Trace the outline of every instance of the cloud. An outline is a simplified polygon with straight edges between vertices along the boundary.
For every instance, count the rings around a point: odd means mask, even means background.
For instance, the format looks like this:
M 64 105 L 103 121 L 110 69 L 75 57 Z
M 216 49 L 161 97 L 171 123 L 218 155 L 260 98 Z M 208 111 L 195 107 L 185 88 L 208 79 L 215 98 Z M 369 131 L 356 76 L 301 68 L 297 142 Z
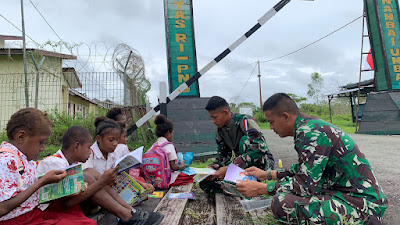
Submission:
M 335 0 L 337 1 L 292 1 L 244 43 L 200 79 L 201 96 L 208 97 L 218 95 L 230 100 L 249 101 L 259 105 L 258 83 L 256 61 L 264 61 L 284 55 L 302 47 L 318 39 L 331 32 L 362 14 L 363 5 L 361 1 Z M 158 82 L 167 80 L 167 69 L 163 1 L 141 0 L 126 1 L 120 0 L 111 1 L 98 0 L 65 1 L 57 0 L 32 0 L 63 40 L 75 43 L 83 42 L 88 44 L 102 42 L 108 47 L 96 47 L 106 54 L 106 50 L 120 43 L 126 43 L 139 51 L 146 63 L 146 75 L 152 83 L 152 89 L 149 93 L 150 100 L 153 105 L 157 104 Z M 342 30 L 316 44 L 296 53 L 278 60 L 261 64 L 261 79 L 263 100 L 276 92 L 289 92 L 302 96 L 306 94 L 311 72 L 320 72 L 330 88 L 336 86 L 358 81 L 361 31 L 361 19 Z M 278 1 L 244 0 L 203 0 L 194 2 L 194 17 L 198 65 L 200 69 L 214 58 L 253 26 L 260 17 Z M 56 37 L 28 1 L 25 1 L 25 16 L 27 33 L 40 43 L 50 40 L 58 41 Z M 0 13 L 8 18 L 20 27 L 20 4 L 13 0 L 2 0 Z M 20 34 L 17 30 L 3 20 L 0 25 L 3 34 Z M 95 67 L 101 59 L 94 57 L 90 63 Z M 252 74 L 240 97 L 239 94 L 253 70 Z M 82 50 L 81 55 L 87 54 L 88 50 Z

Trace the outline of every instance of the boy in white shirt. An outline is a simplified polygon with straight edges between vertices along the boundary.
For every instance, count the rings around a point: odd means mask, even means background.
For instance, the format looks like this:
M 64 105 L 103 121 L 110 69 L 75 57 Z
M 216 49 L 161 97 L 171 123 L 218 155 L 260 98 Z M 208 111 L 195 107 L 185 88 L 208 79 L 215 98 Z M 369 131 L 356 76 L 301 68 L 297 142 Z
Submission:
M 101 175 L 97 170 L 90 168 L 84 169 L 84 180 L 89 184 L 88 187 L 83 194 L 65 199 L 64 203 L 65 207 L 70 207 L 80 203 L 89 198 L 94 203 L 100 206 L 120 218 L 120 224 L 159 224 L 164 216 L 158 213 L 140 211 L 134 209 L 119 196 L 111 186 L 115 181 L 117 173 L 117 168 L 107 170 Z M 91 149 L 92 138 L 90 132 L 85 128 L 78 126 L 73 126 L 67 130 L 63 137 L 63 144 L 62 149 L 55 154 L 40 161 L 37 169 L 39 174 L 45 173 L 49 170 L 57 168 L 63 168 L 78 162 L 85 162 L 91 154 Z M 105 163 L 112 163 L 112 157 L 108 157 Z

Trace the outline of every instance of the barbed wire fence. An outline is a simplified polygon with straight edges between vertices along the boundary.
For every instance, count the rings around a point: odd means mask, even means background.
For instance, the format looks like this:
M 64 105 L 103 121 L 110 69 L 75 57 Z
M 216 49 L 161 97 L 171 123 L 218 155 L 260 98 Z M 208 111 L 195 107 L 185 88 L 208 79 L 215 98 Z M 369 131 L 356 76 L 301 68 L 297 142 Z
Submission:
M 77 56 L 77 60 L 60 59 L 46 56 L 43 66 L 39 72 L 39 79 L 36 84 L 36 70 L 34 70 L 32 59 L 28 59 L 29 69 L 28 76 L 29 106 L 34 107 L 36 86 L 38 89 L 38 109 L 50 112 L 60 112 L 76 118 L 81 118 L 93 114 L 103 113 L 114 107 L 122 107 L 129 120 L 135 122 L 147 113 L 146 109 L 150 107 L 146 93 L 150 90 L 150 83 L 145 76 L 144 62 L 137 51 L 131 48 L 136 60 L 140 58 L 142 64 L 140 68 L 140 77 L 134 62 L 130 62 L 129 68 L 131 73 L 135 72 L 136 77 L 131 76 L 124 80 L 124 74 L 113 66 L 116 48 L 121 45 L 109 46 L 103 42 L 71 44 L 63 42 L 53 42 L 49 41 L 41 45 L 36 42 L 28 42 L 27 49 L 35 49 Z M 15 42 L 6 42 L 5 49 L 9 49 L 9 54 L 5 56 L 0 56 L 2 60 L 0 71 L 0 98 L 3 104 L 0 110 L 0 131 L 4 130 L 11 115 L 20 109 L 25 107 L 25 80 L 23 72 L 18 65 L 23 63 L 21 58 L 12 54 L 12 49 L 21 49 L 23 43 Z M 141 140 L 145 141 L 152 137 L 149 122 L 141 131 L 141 136 L 136 132 L 132 135 L 135 140 Z M 57 66 L 57 59 L 63 67 Z M 122 62 L 124 57 L 119 57 Z

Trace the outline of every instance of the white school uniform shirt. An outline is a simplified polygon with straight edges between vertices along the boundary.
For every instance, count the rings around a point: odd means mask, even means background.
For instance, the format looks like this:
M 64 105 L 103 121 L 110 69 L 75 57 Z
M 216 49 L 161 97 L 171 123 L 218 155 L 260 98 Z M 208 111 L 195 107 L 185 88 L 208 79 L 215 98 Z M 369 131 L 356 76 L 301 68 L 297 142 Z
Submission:
M 36 182 L 37 182 L 36 163 L 33 161 L 28 161 L 27 157 L 13 145 L 7 142 L 3 142 L 0 147 L 0 148 L 4 148 L 9 149 L 15 152 L 21 160 L 24 167 L 24 171 L 21 177 L 18 171 L 18 161 L 17 156 L 11 153 L 7 152 L 0 153 L 0 202 L 3 202 L 15 196 L 19 193 L 26 190 Z M 5 221 L 19 216 L 29 212 L 39 205 L 39 194 L 37 190 L 25 201 L 19 206 L 14 209 L 4 216 L 0 217 L 0 221 Z
M 59 150 L 53 155 L 45 158 L 40 161 L 37 167 L 37 172 L 38 176 L 43 175 L 52 170 L 57 170 L 70 166 L 69 162 L 68 161 L 65 157 L 61 150 Z M 40 204 L 39 207 L 43 212 L 50 205 L 47 203 L 43 204 Z
M 65 157 L 61 150 L 58 150 L 53 156 L 47 157 L 41 160 L 38 165 L 37 168 L 37 174 L 40 176 L 45 174 L 51 170 L 57 170 L 70 166 L 69 162 L 68 161 Z
M 130 153 L 130 151 L 127 145 L 125 144 L 118 144 L 114 152 L 115 153 L 120 157 L 122 157 Z
M 175 148 L 173 144 L 168 144 L 164 146 L 163 147 L 163 148 L 167 155 L 169 161 L 177 160 L 178 159 L 177 154 Z M 180 171 L 174 171 L 171 175 L 171 180 L 170 184 L 174 183 L 176 179 L 180 173 Z M 164 137 L 159 137 L 157 140 L 158 145 L 160 145 L 169 141 Z
M 122 152 L 121 154 L 120 150 L 112 152 L 113 153 L 108 153 L 107 159 L 105 159 L 105 158 L 100 150 L 96 140 L 96 142 L 91 146 L 91 153 L 89 158 L 83 165 L 83 169 L 89 168 L 93 168 L 99 172 L 101 174 L 103 174 L 105 170 L 106 170 L 110 169 L 114 167 L 116 161 L 121 157 L 122 157 Z

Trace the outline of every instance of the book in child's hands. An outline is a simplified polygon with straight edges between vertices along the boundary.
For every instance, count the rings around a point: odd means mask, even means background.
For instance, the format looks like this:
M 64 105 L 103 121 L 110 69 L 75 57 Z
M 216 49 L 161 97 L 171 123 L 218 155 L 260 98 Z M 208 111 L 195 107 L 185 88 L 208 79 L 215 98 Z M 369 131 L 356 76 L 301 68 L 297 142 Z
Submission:
M 194 181 L 198 183 L 202 181 L 208 177 L 216 172 L 214 169 L 208 168 L 200 168 L 190 167 L 191 171 L 192 171 L 197 174 L 193 177 Z
M 133 206 L 137 205 L 141 202 L 147 199 L 150 190 L 145 189 L 133 178 L 126 172 L 122 172 L 122 173 L 118 175 L 116 180 L 117 180 L 116 184 L 113 186 L 116 191 L 124 201 Z
M 229 164 L 226 174 L 223 181 L 222 180 L 222 184 L 224 191 L 230 194 L 238 196 L 245 198 L 236 188 L 236 183 L 239 182 L 243 181 L 250 180 L 256 181 L 257 179 L 253 176 L 251 176 L 245 175 L 245 171 L 241 168 L 233 164 Z
M 168 199 L 172 200 L 173 199 L 195 199 L 195 197 L 193 193 L 191 192 L 186 192 L 182 193 L 169 193 L 168 195 Z
M 53 183 L 42 186 L 39 190 L 39 203 L 44 203 L 53 200 L 68 196 L 79 192 L 84 190 L 84 181 L 82 169 L 82 164 L 75 164 L 65 168 L 62 168 L 66 170 L 67 176 L 62 180 L 58 183 Z M 39 179 L 44 175 L 38 177 Z
M 117 160 L 114 166 L 115 168 L 118 164 L 119 165 L 118 172 L 119 173 L 137 165 L 142 163 L 143 149 L 144 147 L 142 146 L 133 151 Z

